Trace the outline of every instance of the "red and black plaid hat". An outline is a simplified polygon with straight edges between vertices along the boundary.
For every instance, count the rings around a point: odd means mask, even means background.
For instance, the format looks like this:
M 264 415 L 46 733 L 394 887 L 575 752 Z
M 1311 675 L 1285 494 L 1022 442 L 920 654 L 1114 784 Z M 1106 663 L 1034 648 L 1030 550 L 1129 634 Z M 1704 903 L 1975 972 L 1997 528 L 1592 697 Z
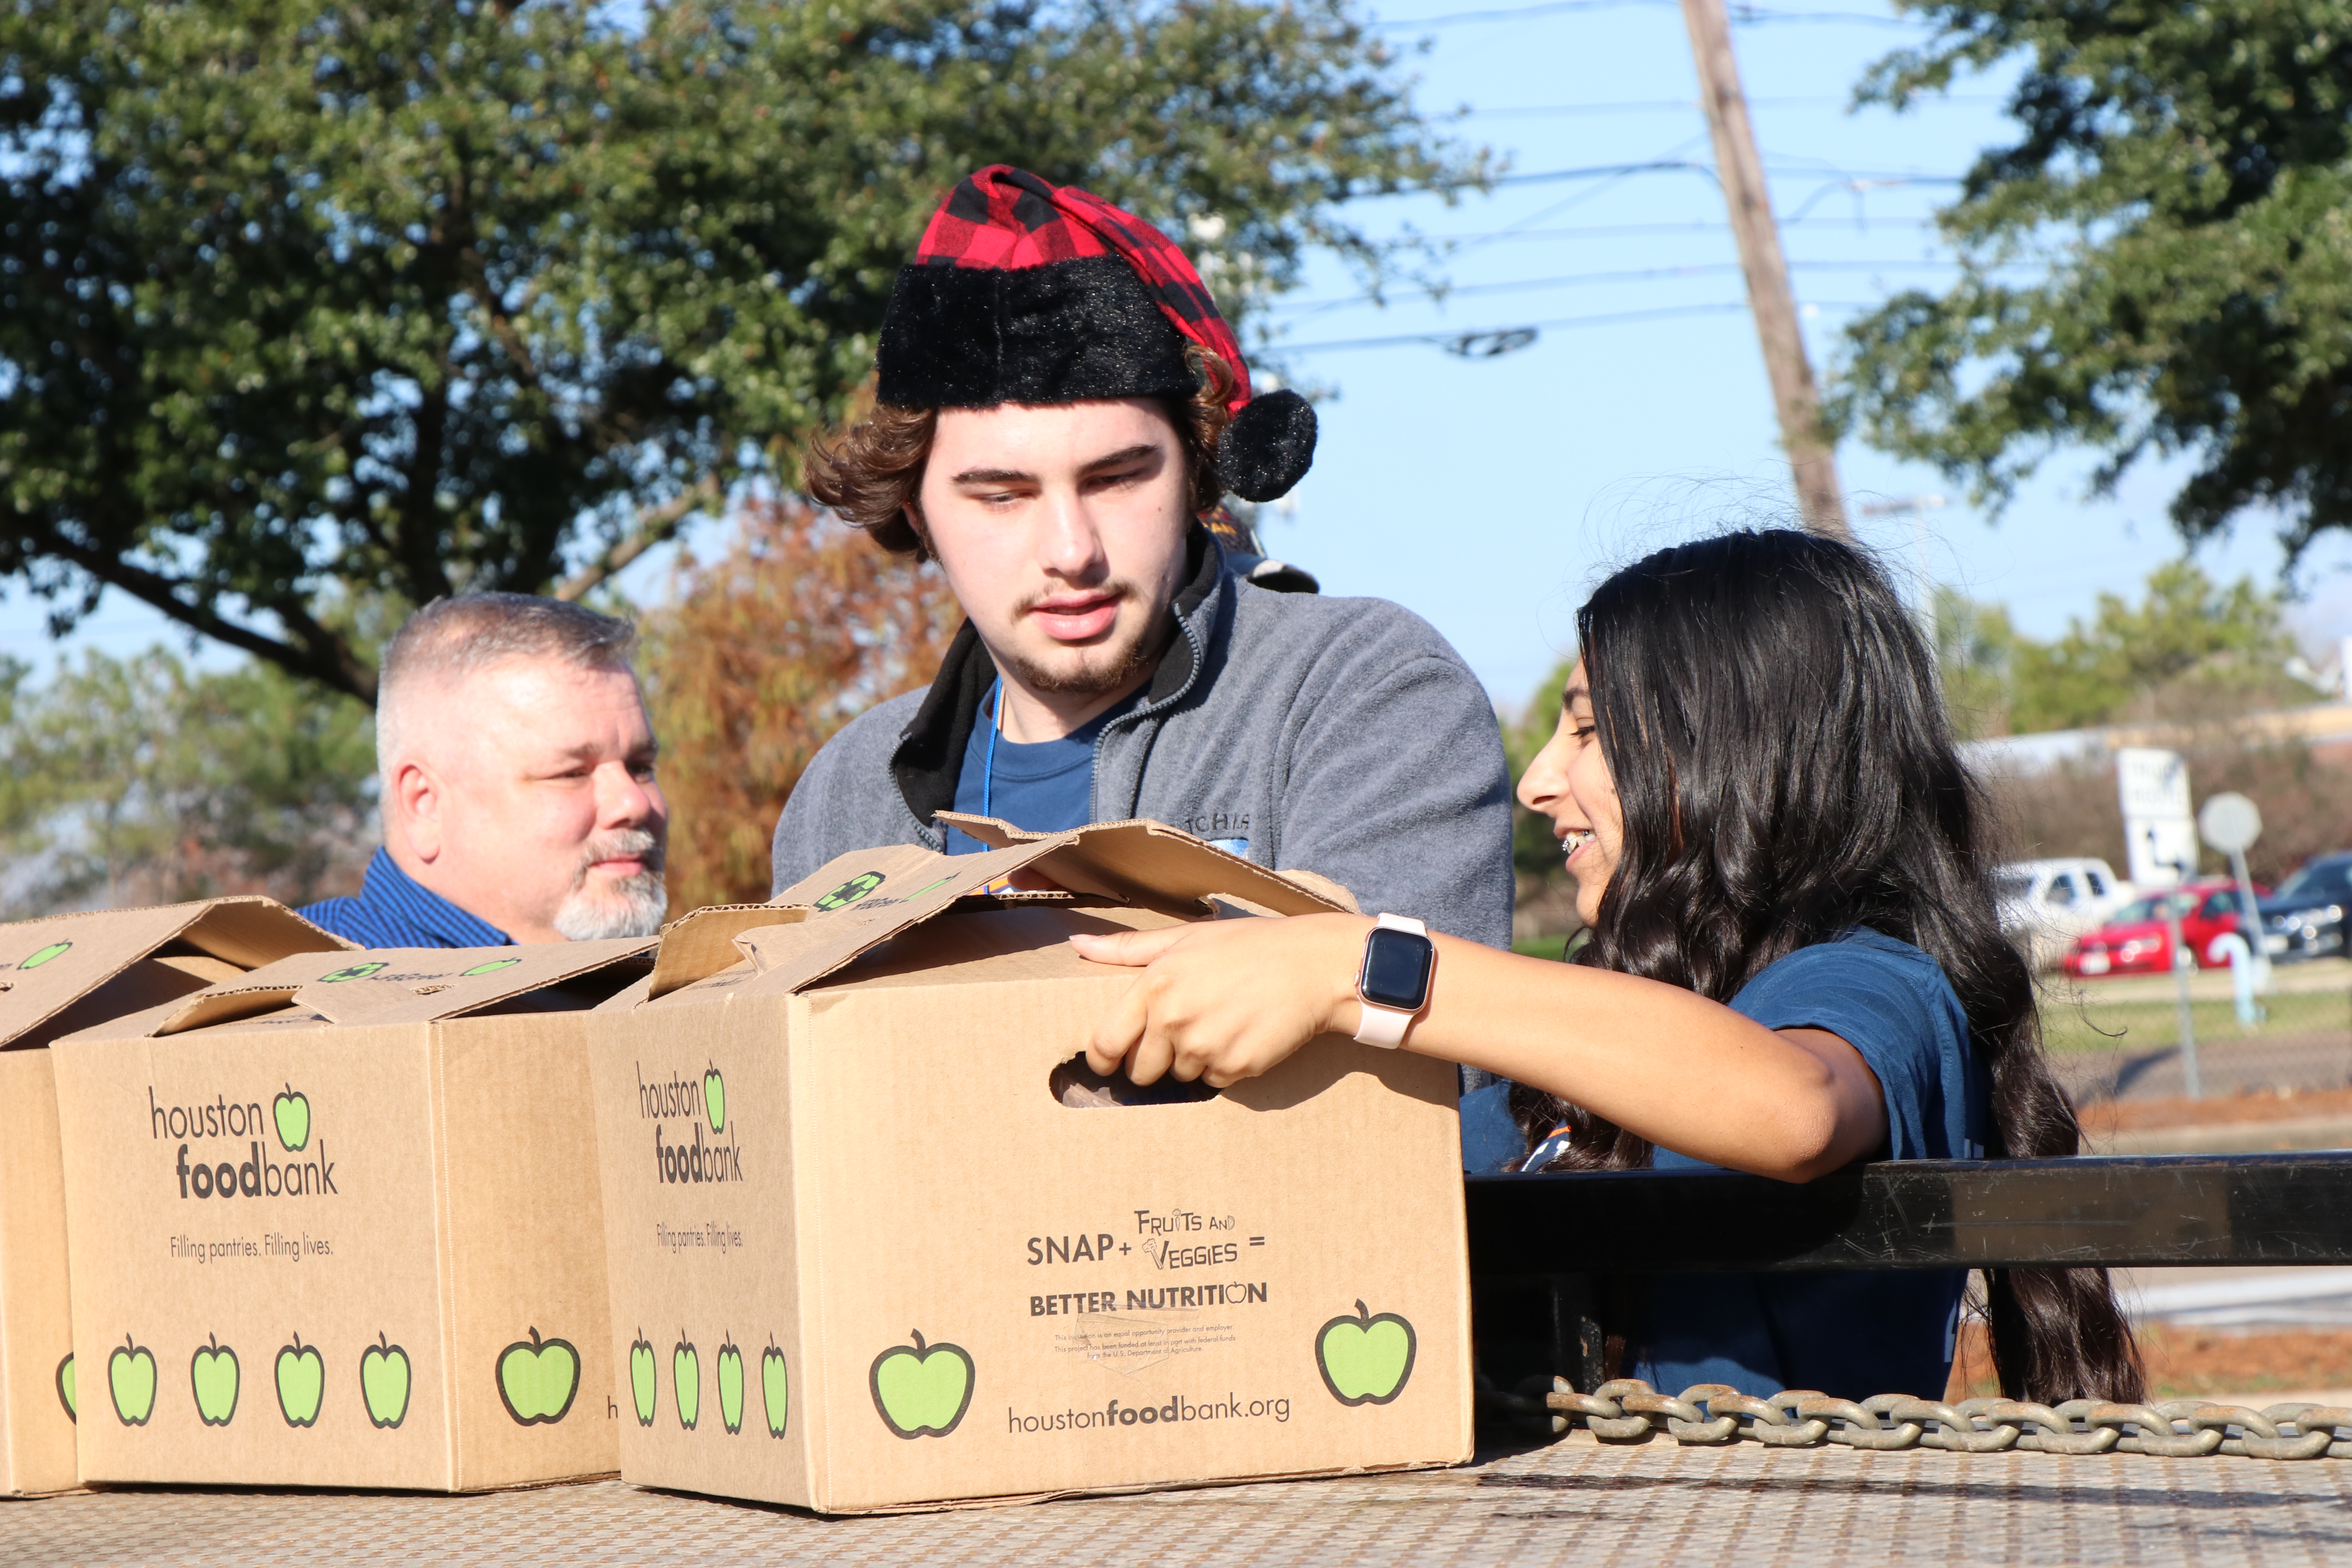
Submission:
M 1222 359 L 1234 374 L 1233 419 L 1219 444 L 1219 472 L 1227 489 L 1255 501 L 1286 494 L 1310 465 L 1317 433 L 1312 407 L 1286 389 L 1253 397 L 1239 344 L 1187 257 L 1157 228 L 1080 189 L 1059 187 L 1007 165 L 992 165 L 960 182 L 930 221 L 912 261 L 898 278 L 881 335 L 877 359 L 879 399 L 899 407 L 986 407 L 1007 402 L 1037 405 L 1139 396 L 1192 396 L 1202 383 L 1185 354 L 1188 343 Z

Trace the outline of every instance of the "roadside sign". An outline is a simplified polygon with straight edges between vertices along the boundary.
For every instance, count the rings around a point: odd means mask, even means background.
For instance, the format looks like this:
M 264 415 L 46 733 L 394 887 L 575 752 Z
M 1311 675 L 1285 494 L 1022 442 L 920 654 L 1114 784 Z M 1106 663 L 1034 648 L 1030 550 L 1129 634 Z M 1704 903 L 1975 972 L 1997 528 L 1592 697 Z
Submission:
M 2118 787 L 2126 834 L 2129 877 L 2136 883 L 2152 888 L 2175 885 L 2195 873 L 2198 858 L 2198 830 L 2192 816 L 2189 781 L 2184 759 L 2176 752 L 2155 748 L 2122 748 L 2116 753 Z
M 2254 802 L 2240 793 L 2231 792 L 2210 796 L 2196 818 L 2204 842 L 2218 852 L 2232 855 L 2242 854 L 2258 840 L 2263 827 L 2261 814 Z
M 2139 819 L 2127 824 L 2130 875 L 2135 882 L 2148 887 L 2172 886 L 2195 874 L 2198 850 L 2195 825 L 2186 818 Z
M 2174 751 L 2152 748 L 2122 748 L 2116 753 L 2119 789 L 2123 814 L 2126 818 L 2190 818 L 2192 815 L 2189 781 L 2184 760 Z

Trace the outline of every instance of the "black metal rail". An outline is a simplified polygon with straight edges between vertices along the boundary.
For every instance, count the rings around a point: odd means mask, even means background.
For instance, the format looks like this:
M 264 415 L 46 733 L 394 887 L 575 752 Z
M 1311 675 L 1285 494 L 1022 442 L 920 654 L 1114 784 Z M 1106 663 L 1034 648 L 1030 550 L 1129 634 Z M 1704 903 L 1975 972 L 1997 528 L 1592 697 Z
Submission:
M 1903 1162 L 1859 1165 L 1801 1186 L 1728 1173 L 1645 1172 L 1466 1178 L 1465 1199 L 1481 1371 L 1506 1385 L 1513 1373 L 1565 1373 L 1581 1392 L 1599 1385 L 1603 1354 L 1597 1307 L 1617 1277 L 1692 1272 L 1987 1268 L 1991 1268 L 2352 1264 L 2352 1151 L 2205 1156 L 2105 1157 L 2012 1162 Z
M 1647 1172 L 1466 1178 L 1467 1215 L 1473 1274 L 1541 1274 L 1569 1263 L 1580 1272 L 1633 1273 L 1735 1270 L 1906 1269 L 2034 1266 L 2196 1266 L 2352 1263 L 2352 1152 L 1999 1162 L 1907 1162 L 1863 1164 L 1801 1186 L 1727 1173 Z

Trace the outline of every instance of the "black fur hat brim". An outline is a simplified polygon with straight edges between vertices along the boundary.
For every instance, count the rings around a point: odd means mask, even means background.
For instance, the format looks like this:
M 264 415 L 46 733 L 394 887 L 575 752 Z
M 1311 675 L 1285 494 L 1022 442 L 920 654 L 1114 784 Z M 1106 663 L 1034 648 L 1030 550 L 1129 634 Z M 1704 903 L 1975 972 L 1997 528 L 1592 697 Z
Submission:
M 883 327 L 877 357 L 878 397 L 886 404 L 904 407 L 986 407 L 1003 403 L 1050 404 L 1121 397 L 1192 395 L 1200 381 L 1185 356 L 1185 341 L 1168 321 L 1127 261 L 1105 255 L 1014 270 L 920 264 L 901 268 Z
M 877 397 L 884 404 L 905 408 L 989 407 L 1006 403 L 1045 405 L 1142 396 L 1191 397 L 1201 386 L 1186 344 L 1127 261 L 1107 255 L 1011 269 L 917 264 L 900 269 L 882 330 L 877 354 Z M 1218 471 L 1224 488 L 1254 502 L 1287 494 L 1310 467 L 1318 433 L 1314 409 L 1294 391 L 1259 395 L 1238 411 L 1219 443 Z

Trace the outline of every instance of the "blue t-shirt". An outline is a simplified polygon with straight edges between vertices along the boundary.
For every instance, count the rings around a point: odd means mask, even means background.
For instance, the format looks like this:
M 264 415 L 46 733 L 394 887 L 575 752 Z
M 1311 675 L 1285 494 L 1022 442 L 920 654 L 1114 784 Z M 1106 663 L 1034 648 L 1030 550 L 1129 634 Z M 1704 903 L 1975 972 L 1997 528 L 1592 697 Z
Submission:
M 1852 1400 L 1891 1392 L 1940 1399 L 1949 1373 L 1965 1270 L 1682 1274 L 1656 1277 L 1637 1337 L 1643 1353 L 1629 1373 L 1672 1394 L 1696 1384 L 1718 1383 L 1759 1397 L 1785 1389 L 1813 1389 Z M 1801 949 L 1768 967 L 1731 999 L 1731 1008 L 1769 1029 L 1813 1027 L 1835 1034 L 1859 1051 L 1881 1084 L 1888 1118 L 1888 1159 L 1981 1159 L 1990 1121 L 1990 1080 L 1971 1048 L 1966 1013 L 1940 968 L 1926 952 L 1866 928 L 1855 928 L 1832 942 Z M 1465 1163 L 1486 1171 L 1507 1137 L 1495 1122 L 1508 1085 L 1496 1085 L 1465 1099 Z M 1706 1163 L 1659 1147 L 1653 1164 L 1659 1170 L 1708 1169 Z
M 1851 1400 L 1890 1392 L 1939 1399 L 1948 1379 L 1966 1270 L 1681 1275 L 1654 1279 L 1643 1326 L 1644 1353 L 1633 1374 L 1671 1394 L 1700 1383 L 1721 1383 L 1759 1397 L 1782 1389 L 1813 1389 Z M 1767 968 L 1732 998 L 1731 1008 L 1769 1028 L 1813 1027 L 1832 1032 L 1856 1048 L 1879 1080 L 1887 1110 L 1889 1159 L 1982 1159 L 1990 1119 L 1990 1081 L 1970 1047 L 1966 1012 L 1939 966 L 1921 949 L 1859 927 L 1833 942 L 1799 950 Z M 1657 1169 L 1706 1169 L 1705 1163 L 1660 1148 L 1654 1158 Z
M 992 816 L 1032 832 L 1059 832 L 1087 826 L 1093 820 L 1091 794 L 1096 741 L 1108 723 L 1136 707 L 1143 696 L 1140 690 L 1061 739 L 1034 743 L 1018 743 L 994 734 L 994 695 L 983 708 L 967 743 L 952 806 L 957 813 Z M 948 853 L 980 853 L 989 847 L 950 826 L 946 833 Z M 992 766 L 989 752 L 994 740 Z

